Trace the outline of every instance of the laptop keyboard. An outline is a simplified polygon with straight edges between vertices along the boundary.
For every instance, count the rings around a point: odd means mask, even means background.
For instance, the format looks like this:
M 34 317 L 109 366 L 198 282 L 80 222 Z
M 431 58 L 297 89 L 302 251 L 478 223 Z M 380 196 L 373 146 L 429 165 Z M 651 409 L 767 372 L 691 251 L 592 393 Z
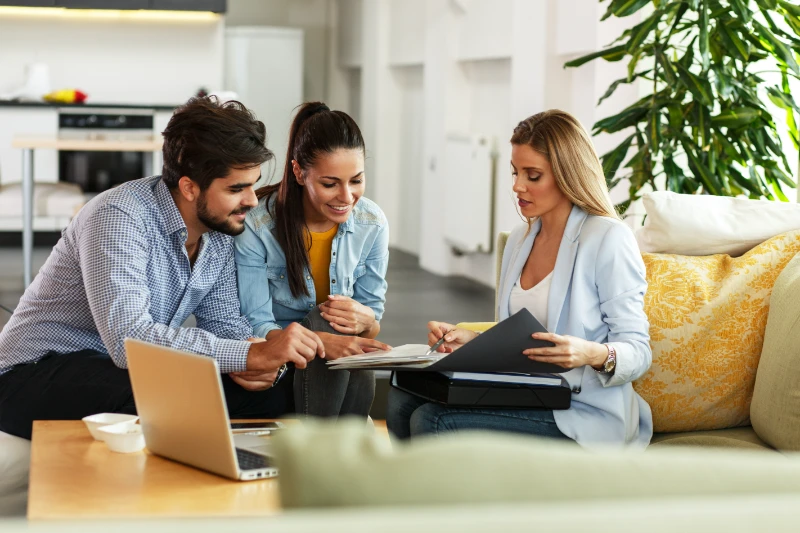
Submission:
M 236 448 L 237 458 L 240 470 L 251 470 L 265 468 L 272 466 L 269 457 L 257 454 L 244 449 Z

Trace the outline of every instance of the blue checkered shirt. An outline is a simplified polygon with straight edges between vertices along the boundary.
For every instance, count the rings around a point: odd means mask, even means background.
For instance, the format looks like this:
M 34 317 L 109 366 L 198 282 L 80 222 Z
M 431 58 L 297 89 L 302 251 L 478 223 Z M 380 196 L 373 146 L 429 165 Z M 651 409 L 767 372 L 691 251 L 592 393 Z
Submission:
M 51 351 L 62 354 L 89 349 L 109 354 L 119 368 L 128 368 L 123 340 L 128 337 L 214 357 L 223 373 L 245 370 L 252 329 L 246 318 L 241 316 L 238 296 L 232 237 L 216 232 L 204 233 L 194 267 L 190 263 L 185 246 L 187 229 L 168 189 L 159 176 L 129 182 L 97 196 L 82 209 L 65 230 L 39 273 L 25 292 L 9 322 L 0 334 L 0 374 L 19 364 L 35 362 Z M 180 327 L 191 314 L 195 314 L 197 328 Z

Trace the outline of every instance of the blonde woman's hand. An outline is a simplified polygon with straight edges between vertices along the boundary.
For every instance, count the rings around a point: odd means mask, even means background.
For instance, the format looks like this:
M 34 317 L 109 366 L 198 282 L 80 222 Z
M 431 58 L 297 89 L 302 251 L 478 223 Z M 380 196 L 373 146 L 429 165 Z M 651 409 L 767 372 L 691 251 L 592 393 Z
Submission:
M 438 347 L 436 351 L 442 353 L 450 353 L 459 348 L 471 340 L 475 338 L 478 334 L 472 331 L 457 327 L 452 324 L 441 322 L 432 321 L 428 323 L 428 345 L 432 346 L 444 336 L 445 340 L 444 344 Z
M 608 356 L 608 348 L 602 344 L 567 335 L 561 335 L 550 333 L 534 333 L 531 338 L 552 342 L 555 346 L 551 347 L 533 348 L 524 350 L 523 354 L 534 361 L 554 364 L 569 369 L 588 365 L 601 370 Z

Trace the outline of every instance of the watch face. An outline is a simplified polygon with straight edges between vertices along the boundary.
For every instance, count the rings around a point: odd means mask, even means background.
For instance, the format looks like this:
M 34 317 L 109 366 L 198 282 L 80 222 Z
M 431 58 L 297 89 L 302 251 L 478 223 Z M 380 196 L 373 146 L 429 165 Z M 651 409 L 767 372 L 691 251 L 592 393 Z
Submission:
M 611 360 L 607 360 L 604 366 L 604 371 L 608 373 L 612 373 L 615 368 L 615 360 L 613 359 L 609 359 Z

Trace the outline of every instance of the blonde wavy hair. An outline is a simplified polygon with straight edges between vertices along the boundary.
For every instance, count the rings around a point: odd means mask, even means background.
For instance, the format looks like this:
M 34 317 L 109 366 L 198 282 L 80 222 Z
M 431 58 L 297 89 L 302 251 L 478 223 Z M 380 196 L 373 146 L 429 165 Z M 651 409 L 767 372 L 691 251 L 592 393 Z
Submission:
M 564 111 L 553 109 L 536 114 L 520 122 L 514 130 L 510 140 L 511 144 L 529 146 L 549 160 L 557 186 L 570 201 L 591 215 L 602 216 L 619 219 L 610 197 L 602 166 L 587 131 L 575 117 Z

